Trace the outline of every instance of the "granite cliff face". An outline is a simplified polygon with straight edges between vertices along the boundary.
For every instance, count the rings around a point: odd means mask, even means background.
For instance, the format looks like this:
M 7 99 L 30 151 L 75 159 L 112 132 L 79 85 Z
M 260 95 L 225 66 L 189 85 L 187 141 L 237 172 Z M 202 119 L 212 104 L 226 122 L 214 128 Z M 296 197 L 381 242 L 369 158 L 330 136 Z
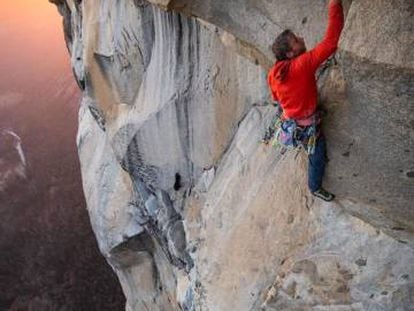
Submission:
M 321 100 L 328 113 L 324 123 L 329 143 L 329 162 L 326 185 L 338 195 L 338 200 L 328 204 L 312 198 L 306 187 L 306 155 L 296 150 L 281 155 L 279 151 L 260 144 L 263 132 L 273 113 L 268 97 L 266 71 L 272 62 L 269 46 L 274 36 L 284 28 L 290 28 L 304 35 L 309 47 L 323 37 L 326 21 L 326 2 L 303 5 L 302 1 L 129 0 L 123 1 L 89 0 L 54 0 L 64 18 L 64 29 L 76 79 L 84 92 L 79 117 L 78 146 L 82 169 L 83 185 L 92 225 L 102 253 L 117 274 L 127 299 L 126 310 L 346 310 L 412 310 L 414 303 L 413 268 L 414 192 L 414 105 L 413 3 L 408 0 L 361 2 L 344 1 L 347 18 L 337 57 L 319 73 Z

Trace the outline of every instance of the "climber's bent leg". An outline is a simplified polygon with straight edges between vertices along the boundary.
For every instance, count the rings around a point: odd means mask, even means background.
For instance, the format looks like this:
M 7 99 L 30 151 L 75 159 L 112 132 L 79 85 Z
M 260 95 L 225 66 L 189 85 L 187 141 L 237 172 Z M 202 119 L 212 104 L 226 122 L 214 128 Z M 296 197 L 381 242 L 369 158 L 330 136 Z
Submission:
M 312 193 L 320 189 L 322 185 L 322 181 L 324 173 L 326 161 L 326 142 L 325 137 L 321 134 L 316 143 L 315 150 L 313 154 L 309 155 L 308 178 L 308 183 L 309 189 Z
M 315 152 L 309 156 L 308 179 L 308 185 L 310 190 L 313 195 L 326 201 L 331 201 L 336 197 L 331 193 L 322 188 L 322 182 L 324 174 L 325 167 L 326 161 L 326 141 L 322 133 L 317 142 L 315 148 Z

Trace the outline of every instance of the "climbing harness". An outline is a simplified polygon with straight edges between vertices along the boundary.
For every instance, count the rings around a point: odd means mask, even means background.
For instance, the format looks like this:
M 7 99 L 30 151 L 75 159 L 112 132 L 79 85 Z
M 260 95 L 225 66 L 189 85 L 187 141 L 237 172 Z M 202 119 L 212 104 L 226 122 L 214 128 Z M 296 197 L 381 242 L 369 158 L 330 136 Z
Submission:
M 288 119 L 282 120 L 282 110 L 279 104 L 277 106 L 277 110 L 266 131 L 262 140 L 266 145 L 270 144 L 274 147 L 282 146 L 282 153 L 286 152 L 285 148 L 292 147 L 292 148 L 301 147 L 310 155 L 314 153 L 315 149 L 316 141 L 319 135 L 320 114 L 318 111 L 309 117 L 300 120 Z

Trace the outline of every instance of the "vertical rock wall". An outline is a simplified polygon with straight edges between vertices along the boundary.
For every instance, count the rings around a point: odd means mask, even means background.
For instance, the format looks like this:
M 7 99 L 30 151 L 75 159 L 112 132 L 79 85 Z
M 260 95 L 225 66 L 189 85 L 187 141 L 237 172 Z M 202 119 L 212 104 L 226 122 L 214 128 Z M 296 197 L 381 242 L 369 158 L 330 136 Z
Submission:
M 314 3 L 306 8 L 296 1 L 225 1 L 115 1 L 95 0 L 80 2 L 67 1 L 56 2 L 66 19 L 67 40 L 75 73 L 84 93 L 79 122 L 78 143 L 85 193 L 92 224 L 102 252 L 117 273 L 127 298 L 127 310 L 307 310 L 404 310 L 412 305 L 413 245 L 412 232 L 413 218 L 411 204 L 414 185 L 412 179 L 412 72 L 409 47 L 413 8 L 408 1 L 365 3 L 343 1 L 348 15 L 337 64 L 321 74 L 322 99 L 329 113 L 326 124 L 331 161 L 326 184 L 336 190 L 339 200 L 324 204 L 310 196 L 306 187 L 306 157 L 299 151 L 291 151 L 281 156 L 276 149 L 266 148 L 258 142 L 273 113 L 272 107 L 264 107 L 267 99 L 266 70 L 271 58 L 268 47 L 274 35 L 286 26 L 304 32 L 309 46 L 322 37 L 326 21 L 326 3 Z M 382 49 L 375 46 L 384 37 L 406 42 L 407 48 L 388 44 Z M 364 15 L 384 17 L 388 22 L 374 28 Z M 363 39 L 366 34 L 372 41 L 368 47 Z
M 336 169 L 329 174 L 329 182 L 337 193 L 343 196 L 356 199 L 373 206 L 368 209 L 373 212 L 377 211 L 389 218 L 394 220 L 413 231 L 414 210 L 412 204 L 414 197 L 414 181 L 412 175 L 414 164 L 414 51 L 409 47 L 414 44 L 414 24 L 413 20 L 414 8 L 412 1 L 378 1 L 374 3 L 353 3 L 350 9 L 340 46 L 339 62 L 343 77 L 346 87 L 344 94 L 346 99 L 328 109 L 332 116 L 328 124 L 330 140 L 337 142 L 332 149 L 332 166 Z

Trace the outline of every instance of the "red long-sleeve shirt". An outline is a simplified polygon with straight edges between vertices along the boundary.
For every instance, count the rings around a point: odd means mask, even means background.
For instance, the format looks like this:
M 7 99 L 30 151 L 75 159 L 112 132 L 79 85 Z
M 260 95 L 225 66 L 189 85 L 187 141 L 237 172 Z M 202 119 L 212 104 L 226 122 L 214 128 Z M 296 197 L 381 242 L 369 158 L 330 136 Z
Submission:
M 324 39 L 313 49 L 298 56 L 298 57 L 288 60 L 276 62 L 270 70 L 268 74 L 268 82 L 273 99 L 278 101 L 283 109 L 285 118 L 299 119 L 308 117 L 315 112 L 317 104 L 317 87 L 315 73 L 318 67 L 331 55 L 336 51 L 339 39 L 343 26 L 343 10 L 341 4 L 329 4 L 329 18 L 328 25 Z M 287 74 L 284 79 L 280 79 L 281 70 L 287 70 Z

